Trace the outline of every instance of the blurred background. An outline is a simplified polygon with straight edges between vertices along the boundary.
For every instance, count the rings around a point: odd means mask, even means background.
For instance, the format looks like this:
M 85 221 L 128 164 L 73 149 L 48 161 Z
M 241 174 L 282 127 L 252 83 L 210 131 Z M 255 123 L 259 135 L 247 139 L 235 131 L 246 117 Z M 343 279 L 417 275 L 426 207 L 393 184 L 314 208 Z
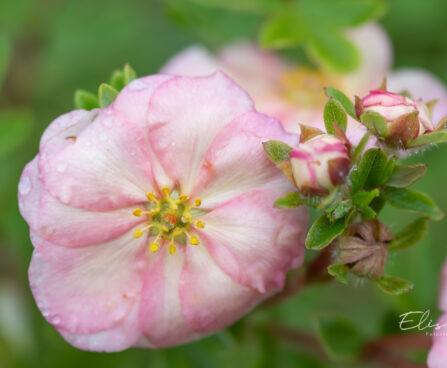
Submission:
M 429 234 L 423 242 L 390 258 L 387 267 L 389 273 L 414 281 L 414 292 L 398 297 L 383 294 L 373 285 L 360 282 L 345 286 L 335 282 L 309 287 L 284 303 L 268 308 L 260 308 L 230 328 L 203 340 L 180 347 L 157 351 L 133 349 L 120 353 L 102 354 L 81 351 L 69 346 L 40 314 L 31 295 L 27 279 L 27 270 L 32 252 L 28 227 L 17 210 L 17 185 L 23 166 L 35 156 L 42 131 L 56 116 L 73 109 L 73 92 L 79 88 L 95 91 L 100 82 L 107 81 L 111 72 L 129 62 L 140 76 L 155 73 L 174 53 L 193 43 L 203 43 L 212 50 L 233 39 L 255 36 L 263 15 L 204 7 L 199 2 L 150 0 L 0 0 L 0 367 L 76 367 L 80 366 L 123 367 L 226 367 L 230 366 L 259 367 L 323 367 L 370 366 L 365 364 L 327 362 L 321 354 L 314 354 L 296 337 L 275 335 L 276 327 L 285 325 L 315 336 L 315 317 L 322 314 L 340 314 L 354 322 L 365 337 L 375 338 L 387 333 L 398 332 L 397 315 L 413 310 L 431 310 L 433 319 L 438 317 L 437 307 L 438 278 L 446 253 L 447 232 L 445 220 L 430 224 Z M 392 39 L 394 47 L 394 68 L 407 66 L 426 68 L 447 84 L 447 34 L 445 27 L 447 4 L 444 0 L 389 0 L 387 12 L 380 20 Z M 447 212 L 446 171 L 447 150 L 445 146 L 431 149 L 415 159 L 429 163 L 428 174 L 415 187 L 430 194 L 443 210 Z M 386 208 L 383 219 L 392 230 L 400 228 L 413 217 Z M 414 358 L 423 362 L 426 353 L 414 353 Z M 294 57 L 304 59 L 302 52 L 295 52 Z

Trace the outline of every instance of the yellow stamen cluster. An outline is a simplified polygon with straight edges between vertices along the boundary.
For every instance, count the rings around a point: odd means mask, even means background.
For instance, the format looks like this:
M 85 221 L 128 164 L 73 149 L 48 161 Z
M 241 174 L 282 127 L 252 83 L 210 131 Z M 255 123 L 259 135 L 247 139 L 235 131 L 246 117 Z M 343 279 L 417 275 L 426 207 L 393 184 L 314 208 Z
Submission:
M 201 200 L 195 198 L 193 207 L 189 203 L 189 198 L 184 195 L 176 195 L 176 193 L 171 193 L 170 189 L 165 187 L 161 189 L 161 196 L 157 197 L 154 193 L 146 193 L 146 197 L 148 201 L 145 205 L 146 209 L 137 208 L 132 211 L 133 215 L 137 217 L 147 216 L 147 221 L 145 226 L 136 228 L 133 234 L 134 238 L 139 238 L 143 235 L 145 231 L 150 230 L 150 235 L 154 235 L 155 239 L 149 244 L 149 250 L 153 253 L 157 251 L 160 247 L 160 242 L 167 242 L 169 253 L 174 254 L 177 249 L 176 244 L 181 244 L 185 235 L 191 245 L 199 245 L 199 238 L 195 235 L 190 235 L 188 231 L 193 226 L 198 229 L 203 229 L 206 225 L 200 220 L 193 220 L 191 213 L 191 208 L 201 206 Z

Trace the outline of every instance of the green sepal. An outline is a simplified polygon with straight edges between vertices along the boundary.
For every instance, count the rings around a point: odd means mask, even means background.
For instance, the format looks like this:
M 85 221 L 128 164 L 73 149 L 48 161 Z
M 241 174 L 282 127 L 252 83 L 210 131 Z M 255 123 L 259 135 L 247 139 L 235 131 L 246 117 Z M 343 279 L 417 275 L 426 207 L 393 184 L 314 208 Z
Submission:
M 342 105 L 338 101 L 331 97 L 330 97 L 326 104 L 324 108 L 324 121 L 327 133 L 335 135 L 336 131 L 334 127 L 334 123 L 338 125 L 338 126 L 343 132 L 346 131 L 347 123 L 347 116 L 345 111 Z
M 115 70 L 112 74 L 109 81 L 109 85 L 118 91 L 122 90 L 126 84 L 123 70 Z
M 307 202 L 300 196 L 299 192 L 294 192 L 286 195 L 278 199 L 273 203 L 276 208 L 285 209 L 295 208 Z
M 410 281 L 406 280 L 393 276 L 385 275 L 380 278 L 376 280 L 376 284 L 385 292 L 392 295 L 398 295 L 406 293 L 413 290 L 414 284 Z
M 263 145 L 264 150 L 269 158 L 276 164 L 279 164 L 290 159 L 290 154 L 293 148 L 282 142 L 274 140 L 269 140 L 271 141 L 264 142 Z
M 389 133 L 388 132 L 387 124 L 386 120 L 383 116 L 376 112 L 372 111 L 368 111 L 361 114 L 360 121 L 374 134 L 382 138 L 387 138 Z
M 447 142 L 447 130 L 441 130 L 431 133 L 423 134 L 407 144 L 407 148 L 412 148 L 426 145 L 443 143 Z
M 136 72 L 135 71 L 129 64 L 125 64 L 123 71 L 125 85 L 127 85 L 131 82 L 137 78 Z
M 118 91 L 108 84 L 102 83 L 99 87 L 98 93 L 98 97 L 101 109 L 102 108 L 109 106 L 115 99 L 118 94 Z
M 96 108 L 99 108 L 99 104 L 98 97 L 94 94 L 90 92 L 83 90 L 77 90 L 74 95 L 74 104 L 76 109 L 82 109 L 90 111 Z
M 329 266 L 328 268 L 328 272 L 331 276 L 335 277 L 338 281 L 342 283 L 347 284 L 348 280 L 347 281 L 348 270 L 347 266 L 342 263 L 338 263 L 340 264 L 334 264 Z
M 420 217 L 405 227 L 397 233 L 392 241 L 389 246 L 389 250 L 399 250 L 407 248 L 412 246 L 416 244 L 422 240 L 426 234 L 428 229 L 428 219 L 425 217 Z

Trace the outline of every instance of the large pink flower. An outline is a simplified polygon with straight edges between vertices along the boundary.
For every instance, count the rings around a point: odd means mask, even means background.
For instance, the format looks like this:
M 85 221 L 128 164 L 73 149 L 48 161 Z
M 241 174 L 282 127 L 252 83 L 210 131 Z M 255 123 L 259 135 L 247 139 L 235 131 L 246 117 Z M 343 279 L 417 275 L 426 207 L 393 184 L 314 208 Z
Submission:
M 439 103 L 435 108 L 433 119 L 438 121 L 447 114 L 447 92 L 442 84 L 428 72 L 412 69 L 390 72 L 392 57 L 391 44 L 385 31 L 378 24 L 368 24 L 349 31 L 348 36 L 360 50 L 361 64 L 357 71 L 344 75 L 336 75 L 326 71 L 293 64 L 277 55 L 260 49 L 250 42 L 237 42 L 224 47 L 215 57 L 200 46 L 192 46 L 172 58 L 162 69 L 164 73 L 193 76 L 206 75 L 220 69 L 225 71 L 249 93 L 255 101 L 257 110 L 279 119 L 288 132 L 299 133 L 299 122 L 324 130 L 323 109 L 326 100 L 323 89 L 328 86 L 339 88 L 351 98 L 366 95 L 370 90 L 378 87 L 384 76 L 388 76 L 388 89 L 393 92 L 410 91 L 415 99 L 421 98 L 425 101 L 432 99 L 439 99 Z M 350 117 L 346 136 L 356 144 L 365 132 L 365 128 Z
M 176 77 L 156 75 L 135 80 L 122 91 L 110 107 L 92 111 L 77 110 L 61 116 L 48 127 L 42 137 L 38 156 L 26 166 L 19 184 L 19 207 L 31 230 L 31 240 L 35 247 L 29 272 L 30 284 L 38 306 L 47 321 L 54 325 L 67 341 L 82 349 L 105 351 L 123 350 L 131 346 L 164 347 L 188 342 L 227 326 L 242 316 L 263 300 L 283 287 L 286 271 L 302 264 L 304 237 L 308 219 L 305 210 L 280 211 L 273 208 L 274 199 L 295 190 L 264 154 L 261 142 L 274 138 L 296 146 L 297 138 L 284 132 L 277 121 L 255 111 L 249 96 L 221 72 L 205 78 Z

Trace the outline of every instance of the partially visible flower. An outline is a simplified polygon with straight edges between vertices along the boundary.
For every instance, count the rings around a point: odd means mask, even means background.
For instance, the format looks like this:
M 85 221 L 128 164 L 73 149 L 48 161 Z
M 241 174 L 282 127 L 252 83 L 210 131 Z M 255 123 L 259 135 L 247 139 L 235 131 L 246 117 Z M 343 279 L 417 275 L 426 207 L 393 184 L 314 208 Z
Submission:
M 334 136 L 327 134 L 321 134 L 299 144 L 298 148 L 294 149 L 290 154 L 290 161 L 294 180 L 300 192 L 306 195 L 325 195 L 337 185 L 343 184 L 349 171 L 350 161 L 349 151 L 344 141 Z
M 19 209 L 31 228 L 31 240 L 35 247 L 29 271 L 32 292 L 42 314 L 68 342 L 81 349 L 100 351 L 117 351 L 133 346 L 158 348 L 176 345 L 197 339 L 229 325 L 284 286 L 285 272 L 302 264 L 304 237 L 308 219 L 305 209 L 282 211 L 274 209 L 273 202 L 294 188 L 263 152 L 262 142 L 273 138 L 294 145 L 297 138 L 284 132 L 278 121 L 256 112 L 248 95 L 221 72 L 205 78 L 196 78 L 155 75 L 135 80 L 122 90 L 110 107 L 91 111 L 76 110 L 57 118 L 42 135 L 38 156 L 25 167 L 19 185 Z
M 410 141 L 427 132 L 432 132 L 434 128 L 431 118 L 431 114 L 427 106 L 420 100 L 415 101 L 405 96 L 398 94 L 382 90 L 373 90 L 361 100 L 361 112 L 373 111 L 378 113 L 386 119 L 387 125 L 387 138 L 398 139 L 404 142 Z

